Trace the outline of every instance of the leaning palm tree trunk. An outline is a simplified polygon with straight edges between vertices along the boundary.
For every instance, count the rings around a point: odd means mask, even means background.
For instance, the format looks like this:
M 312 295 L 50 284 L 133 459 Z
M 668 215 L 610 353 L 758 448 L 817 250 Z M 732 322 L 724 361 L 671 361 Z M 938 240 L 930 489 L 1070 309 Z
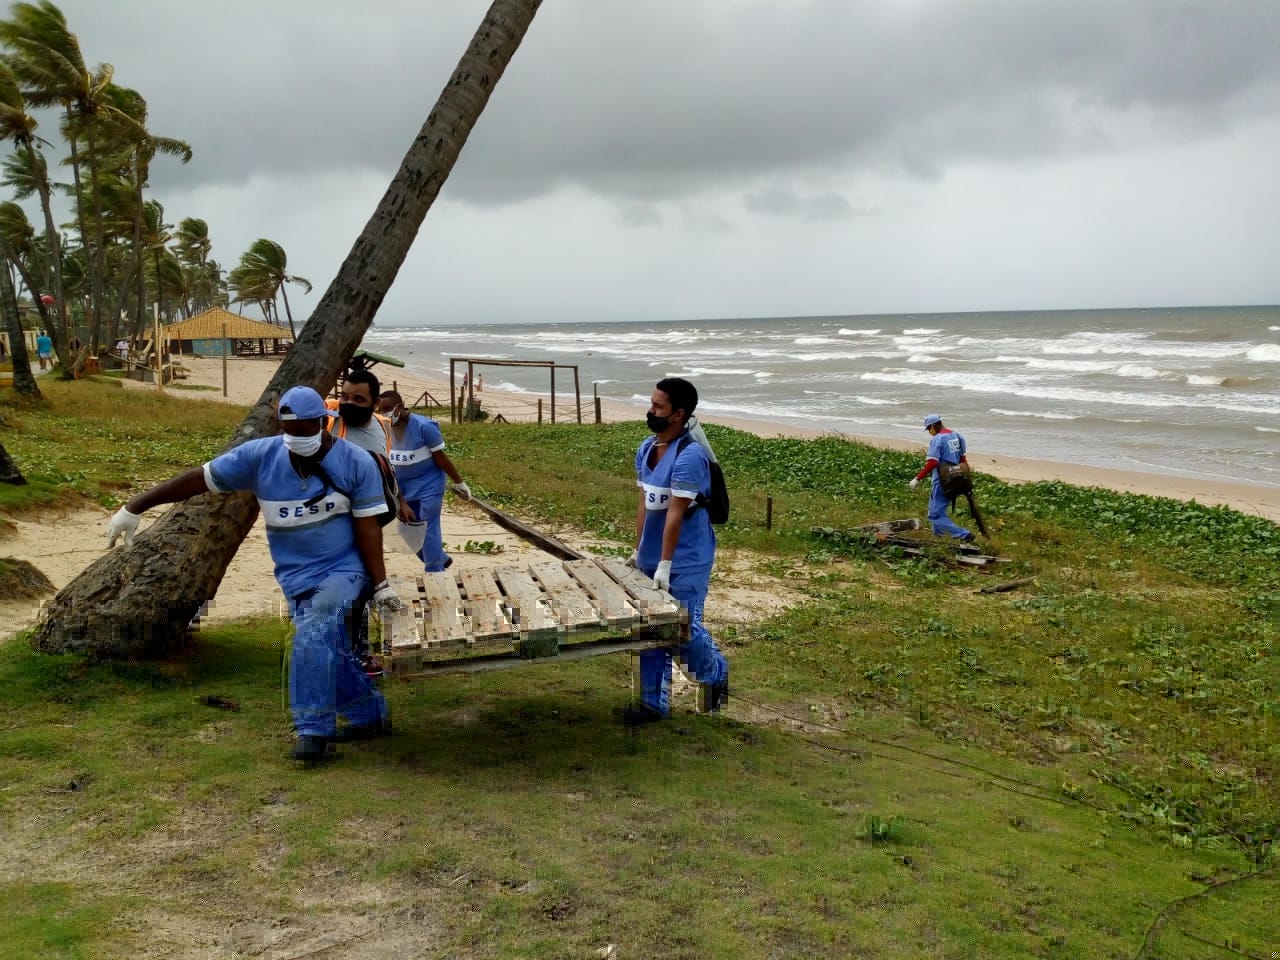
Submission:
M 427 212 L 449 174 L 493 90 L 535 16 L 541 0 L 494 0 L 469 46 L 409 150 L 390 185 L 284 362 L 228 446 L 277 431 L 273 408 L 284 388 L 306 383 L 326 393 L 359 344 L 407 254 Z M 50 652 L 84 652 L 101 657 L 161 653 L 179 644 L 193 615 L 215 592 L 223 574 L 257 515 L 256 503 L 250 494 L 204 495 L 174 508 L 137 538 L 132 547 L 111 552 L 92 564 L 54 598 L 32 637 L 35 647 Z
M 10 271 L 7 249 L 4 253 L 5 260 L 0 260 L 0 307 L 8 333 L 13 370 L 13 387 L 16 392 L 28 397 L 39 398 L 41 394 L 31 369 L 25 334 L 21 322 L 15 289 Z

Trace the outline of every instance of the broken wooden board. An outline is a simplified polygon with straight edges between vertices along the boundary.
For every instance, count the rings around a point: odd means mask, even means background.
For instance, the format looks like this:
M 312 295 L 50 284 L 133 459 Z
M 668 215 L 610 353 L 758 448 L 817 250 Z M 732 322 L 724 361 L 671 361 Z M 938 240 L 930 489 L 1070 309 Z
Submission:
M 578 583 L 565 569 L 563 563 L 534 565 L 531 570 L 535 580 L 540 583 L 547 595 L 550 603 L 565 630 L 570 633 L 587 628 L 598 628 L 604 624 L 604 619 L 587 594 Z
M 625 589 L 640 611 L 645 625 L 656 625 L 678 623 L 687 620 L 687 615 L 678 602 L 669 594 L 657 589 L 650 578 L 634 567 L 629 566 L 622 558 L 611 557 L 598 559 L 597 564 Z
M 515 631 L 502 604 L 503 596 L 491 573 L 487 569 L 470 568 L 459 571 L 457 576 L 464 599 L 464 609 L 471 618 L 471 638 L 473 642 L 496 640 L 510 640 Z
M 865 524 L 857 528 L 861 531 L 882 534 L 888 534 L 911 530 L 918 530 L 922 527 L 919 518 L 911 518 L 892 520 Z
M 471 636 L 470 618 L 466 614 L 456 580 L 452 574 L 446 571 L 437 573 L 426 573 L 417 577 L 418 601 L 422 607 L 423 646 L 427 648 L 467 644 Z
M 640 611 L 624 588 L 594 561 L 585 559 L 566 561 L 563 566 L 590 596 L 606 625 L 612 630 L 640 623 L 642 618 Z
M 507 604 L 509 618 L 514 628 L 522 635 L 550 633 L 554 635 L 562 631 L 560 622 L 552 608 L 550 600 L 527 568 L 504 566 L 496 569 L 493 574 L 504 594 Z

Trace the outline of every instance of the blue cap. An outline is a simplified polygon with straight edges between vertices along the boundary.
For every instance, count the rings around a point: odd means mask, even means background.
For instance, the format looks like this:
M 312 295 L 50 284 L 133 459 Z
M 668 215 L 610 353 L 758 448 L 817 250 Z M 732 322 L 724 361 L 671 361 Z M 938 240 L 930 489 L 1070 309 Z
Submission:
M 307 420 L 325 417 L 329 413 L 320 395 L 312 387 L 299 385 L 289 388 L 280 398 L 278 409 L 278 420 Z
M 931 413 L 924 418 L 924 427 L 926 431 L 932 426 L 936 424 L 941 423 L 942 419 L 940 414 L 935 413 Z

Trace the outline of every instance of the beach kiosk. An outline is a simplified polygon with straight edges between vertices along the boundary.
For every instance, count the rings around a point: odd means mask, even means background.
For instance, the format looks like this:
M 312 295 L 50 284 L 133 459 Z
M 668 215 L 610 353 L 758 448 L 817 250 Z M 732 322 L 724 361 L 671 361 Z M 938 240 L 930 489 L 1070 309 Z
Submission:
M 218 307 L 214 307 L 188 319 L 161 326 L 159 337 L 165 342 L 167 351 L 190 354 L 197 357 L 228 357 L 279 356 L 287 353 L 294 339 L 287 329 L 259 320 L 243 317 Z M 149 342 L 153 333 L 147 329 L 143 338 Z

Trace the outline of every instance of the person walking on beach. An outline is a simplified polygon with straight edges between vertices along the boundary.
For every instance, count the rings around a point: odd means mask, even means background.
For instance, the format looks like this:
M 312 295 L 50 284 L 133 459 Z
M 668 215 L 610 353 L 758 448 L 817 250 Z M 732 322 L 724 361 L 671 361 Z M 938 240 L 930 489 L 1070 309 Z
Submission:
M 972 541 L 975 537 L 970 531 L 954 523 L 948 515 L 948 508 L 953 504 L 944 491 L 941 472 L 966 462 L 966 444 L 962 435 L 946 427 L 938 413 L 932 413 L 924 418 L 924 428 L 931 435 L 926 462 L 909 484 L 910 489 L 914 491 L 926 476 L 933 475 L 929 502 L 928 517 L 934 535 L 946 536 L 966 542 Z
M 53 352 L 53 345 L 52 340 L 47 334 L 45 330 L 41 329 L 36 339 L 36 349 L 40 370 L 46 370 L 51 362 Z
M 121 537 L 130 545 L 145 510 L 208 492 L 251 491 L 258 497 L 277 580 L 288 602 L 295 630 L 289 669 L 289 699 L 297 738 L 292 757 L 310 766 L 325 758 L 330 741 L 364 739 L 391 733 L 387 702 L 353 658 L 350 647 L 350 620 L 359 598 L 372 585 L 372 601 L 386 610 L 400 609 L 400 600 L 386 578 L 382 548 L 382 529 L 375 518 L 385 507 L 381 478 L 372 457 L 324 430 L 327 411 L 321 396 L 308 386 L 293 386 L 282 395 L 277 410 L 283 434 L 253 439 L 132 497 L 111 519 L 107 533 L 109 549 Z M 336 724 L 340 715 L 348 723 L 341 731 Z M 332 480 L 332 485 L 320 477 L 319 470 Z
M 479 393 L 483 391 L 483 373 L 477 373 L 475 381 L 475 392 Z
M 697 497 L 711 495 L 711 475 L 707 448 L 694 437 L 690 422 L 699 397 L 693 384 L 681 378 L 667 378 L 657 382 L 645 421 L 654 435 L 644 440 L 636 453 L 635 468 L 640 493 L 636 517 L 637 547 L 627 562 L 651 578 L 659 589 L 669 592 L 688 610 L 689 642 L 673 651 L 703 688 L 705 709 L 718 711 L 728 700 L 728 663 L 701 621 L 716 551 L 716 539 L 706 509 L 697 506 Z M 632 726 L 662 720 L 669 715 L 673 665 L 671 649 L 650 649 L 640 653 L 641 696 L 639 705 L 629 706 L 623 713 L 624 722 Z
M 400 519 L 406 522 L 418 521 L 425 523 L 425 537 L 419 554 L 426 572 L 440 572 L 452 565 L 453 559 L 445 552 L 440 518 L 447 477 L 453 481 L 452 491 L 465 499 L 471 499 L 471 491 L 445 451 L 445 442 L 438 424 L 432 419 L 410 412 L 398 391 L 383 391 L 378 399 L 381 412 L 391 423 L 392 447 L 389 457 L 402 491 L 402 509 Z

